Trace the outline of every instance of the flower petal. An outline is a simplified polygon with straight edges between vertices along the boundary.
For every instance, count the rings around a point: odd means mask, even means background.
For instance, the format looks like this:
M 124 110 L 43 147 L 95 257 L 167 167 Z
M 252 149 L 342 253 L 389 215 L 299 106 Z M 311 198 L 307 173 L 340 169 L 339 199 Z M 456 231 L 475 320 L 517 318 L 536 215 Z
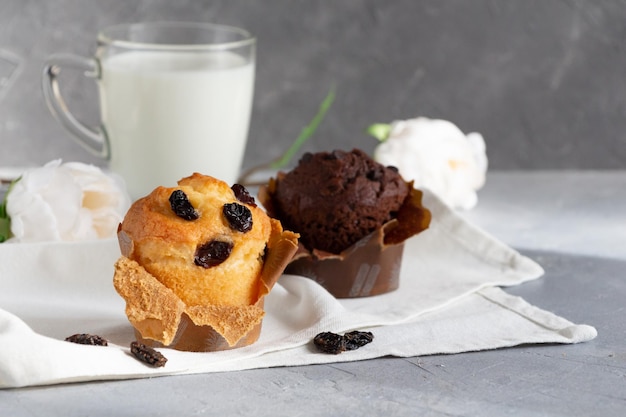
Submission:
M 115 176 L 105 174 L 100 168 L 76 162 L 64 164 L 59 160 L 54 160 L 41 167 L 26 171 L 15 185 L 7 197 L 7 212 L 11 219 L 11 231 L 14 236 L 10 241 L 84 240 L 114 237 L 119 223 L 130 205 L 130 199 L 121 180 Z
M 406 181 L 414 181 L 414 185 L 419 188 L 427 188 L 439 195 L 446 203 L 453 207 L 467 209 L 473 207 L 477 202 L 476 190 L 484 185 L 487 166 L 486 147 L 483 137 L 477 133 L 472 133 L 466 136 L 458 127 L 449 121 L 420 117 L 415 119 L 396 121 L 392 123 L 389 137 L 385 142 L 378 145 L 375 150 L 374 159 L 383 164 L 396 166 Z

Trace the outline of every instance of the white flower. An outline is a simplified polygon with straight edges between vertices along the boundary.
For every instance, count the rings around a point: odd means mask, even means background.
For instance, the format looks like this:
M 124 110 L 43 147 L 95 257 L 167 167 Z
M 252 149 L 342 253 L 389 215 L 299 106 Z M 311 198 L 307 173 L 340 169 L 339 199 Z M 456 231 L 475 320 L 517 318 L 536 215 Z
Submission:
M 115 237 L 118 226 L 129 207 L 130 201 L 122 180 L 115 176 L 106 174 L 98 167 L 77 162 L 61 164 L 61 160 L 54 160 L 41 167 L 32 169 L 24 173 L 8 194 L 6 210 L 11 222 L 11 238 L 7 242 L 66 241 L 88 240 Z
M 484 185 L 487 168 L 486 146 L 482 136 L 478 133 L 471 133 L 466 136 L 457 126 L 448 121 L 421 117 L 403 121 L 395 121 L 391 124 L 388 138 L 377 147 L 374 153 L 374 159 L 383 164 L 396 166 L 405 180 L 409 181 L 413 180 L 415 188 L 428 188 L 450 206 L 455 208 L 470 209 L 478 203 L 476 191 Z

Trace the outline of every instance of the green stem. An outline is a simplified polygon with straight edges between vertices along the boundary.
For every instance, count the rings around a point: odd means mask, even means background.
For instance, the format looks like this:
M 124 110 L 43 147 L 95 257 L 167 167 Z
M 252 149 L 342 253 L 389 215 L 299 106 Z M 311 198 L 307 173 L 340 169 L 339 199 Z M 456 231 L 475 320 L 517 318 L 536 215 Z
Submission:
M 387 124 L 377 123 L 378 124 L 373 124 L 368 127 L 366 131 L 369 135 L 373 136 L 381 142 L 383 142 L 387 140 L 391 132 L 391 125 Z
M 296 139 L 284 154 L 273 160 L 253 167 L 244 172 L 237 181 L 241 184 L 246 185 L 262 185 L 250 182 L 251 176 L 260 171 L 268 169 L 277 169 L 285 167 L 302 146 L 314 133 L 323 120 L 326 114 L 335 100 L 335 88 L 332 86 L 330 90 L 320 106 L 317 113 L 308 125 L 303 128 Z
M 321 104 L 317 113 L 310 123 L 302 129 L 299 135 L 287 151 L 277 160 L 271 163 L 271 168 L 277 169 L 286 166 L 300 148 L 314 133 L 324 118 L 327 112 L 331 106 L 335 98 L 335 90 L 333 86 Z

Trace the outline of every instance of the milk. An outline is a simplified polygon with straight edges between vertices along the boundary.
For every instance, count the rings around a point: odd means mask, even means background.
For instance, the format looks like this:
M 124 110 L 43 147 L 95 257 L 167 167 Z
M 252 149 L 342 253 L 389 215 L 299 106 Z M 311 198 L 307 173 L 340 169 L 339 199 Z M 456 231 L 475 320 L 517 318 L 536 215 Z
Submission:
M 131 197 L 135 199 L 147 194 L 158 185 L 174 186 L 176 181 L 195 172 L 211 175 L 232 184 L 237 178 L 245 149 L 250 117 L 254 79 L 254 64 L 231 52 L 150 52 L 137 51 L 118 54 L 101 60 L 102 72 L 100 84 L 101 114 L 111 151 L 110 168 L 125 179 Z

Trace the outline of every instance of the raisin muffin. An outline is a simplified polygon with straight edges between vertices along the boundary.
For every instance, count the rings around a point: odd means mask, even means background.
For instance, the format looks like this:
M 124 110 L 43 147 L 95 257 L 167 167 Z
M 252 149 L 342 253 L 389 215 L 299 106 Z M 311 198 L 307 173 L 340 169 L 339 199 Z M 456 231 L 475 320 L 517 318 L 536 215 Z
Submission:
M 396 169 L 379 164 L 358 148 L 349 152 L 337 150 L 332 152 L 306 153 L 300 160 L 297 166 L 289 172 L 279 172 L 261 191 L 259 197 L 271 216 L 279 219 L 285 227 L 300 234 L 300 249 L 288 267 L 287 272 L 307 276 L 317 281 L 334 295 L 341 298 L 376 295 L 391 291 L 398 287 L 403 244 L 406 239 L 426 229 L 430 222 L 430 212 L 421 205 L 422 193 L 401 177 Z
M 167 346 L 182 350 L 207 351 L 227 349 L 253 343 L 259 336 L 263 314 L 263 300 L 279 277 L 297 249 L 297 234 L 284 230 L 280 222 L 268 216 L 241 185 L 231 186 L 215 178 L 196 173 L 179 181 L 177 187 L 158 187 L 149 195 L 136 201 L 131 207 L 119 227 L 118 234 L 122 256 L 116 264 L 114 282 L 116 290 L 126 301 L 126 313 L 140 341 L 153 346 Z

